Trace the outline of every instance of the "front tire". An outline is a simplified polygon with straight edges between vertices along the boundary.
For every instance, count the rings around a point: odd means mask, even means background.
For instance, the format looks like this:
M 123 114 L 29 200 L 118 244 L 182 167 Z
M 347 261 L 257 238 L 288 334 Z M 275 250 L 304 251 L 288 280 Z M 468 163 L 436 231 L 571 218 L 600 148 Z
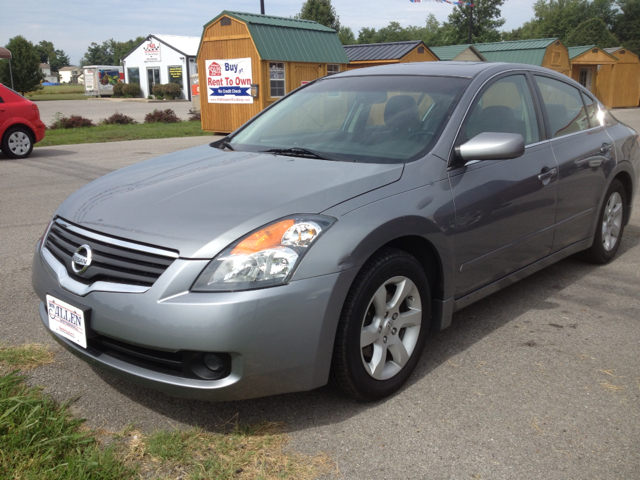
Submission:
M 611 184 L 606 194 L 604 203 L 601 210 L 599 217 L 593 244 L 584 254 L 586 260 L 596 264 L 606 264 L 614 258 L 620 246 L 624 230 L 624 223 L 627 213 L 626 192 L 620 180 L 614 179 Z
M 33 149 L 33 137 L 30 131 L 22 127 L 13 127 L 8 129 L 7 130 L 2 139 L 1 145 L 3 153 L 9 158 L 20 159 L 28 157 L 31 153 Z
M 359 401 L 373 401 L 390 395 L 398 390 L 406 381 L 416 366 L 424 346 L 426 335 L 429 329 L 431 300 L 428 282 L 422 267 L 414 257 L 401 250 L 389 248 L 378 252 L 363 267 L 354 281 L 342 310 L 335 341 L 330 382 L 346 395 Z

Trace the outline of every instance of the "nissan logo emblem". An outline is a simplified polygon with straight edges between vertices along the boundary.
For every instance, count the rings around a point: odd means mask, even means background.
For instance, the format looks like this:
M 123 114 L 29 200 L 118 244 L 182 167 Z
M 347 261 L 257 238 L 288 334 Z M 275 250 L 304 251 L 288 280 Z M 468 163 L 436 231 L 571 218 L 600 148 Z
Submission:
M 71 265 L 74 272 L 79 275 L 83 274 L 91 264 L 92 260 L 92 251 L 90 245 L 84 244 L 79 247 L 74 253 L 72 259 Z

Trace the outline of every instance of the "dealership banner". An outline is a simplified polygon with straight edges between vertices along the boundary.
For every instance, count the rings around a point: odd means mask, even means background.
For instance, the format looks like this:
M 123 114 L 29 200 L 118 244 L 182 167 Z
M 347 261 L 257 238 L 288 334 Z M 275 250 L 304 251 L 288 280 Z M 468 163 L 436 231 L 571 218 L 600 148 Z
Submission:
M 205 60 L 206 74 L 206 82 L 208 103 L 253 103 L 253 98 L 251 95 L 252 74 L 251 65 L 251 58 L 239 58 L 241 59 L 209 60 Z
M 161 47 L 159 42 L 151 40 L 144 44 L 143 48 L 145 56 L 145 62 L 161 62 Z

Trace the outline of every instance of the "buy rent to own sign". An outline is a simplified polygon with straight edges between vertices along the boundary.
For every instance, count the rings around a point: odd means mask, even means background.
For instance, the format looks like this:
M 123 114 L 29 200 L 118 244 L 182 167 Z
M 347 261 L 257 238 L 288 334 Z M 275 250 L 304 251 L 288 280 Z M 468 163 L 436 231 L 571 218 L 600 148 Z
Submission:
M 251 97 L 251 58 L 239 58 L 241 59 L 209 60 L 205 60 L 206 74 L 206 83 L 208 103 L 253 103 L 253 97 Z

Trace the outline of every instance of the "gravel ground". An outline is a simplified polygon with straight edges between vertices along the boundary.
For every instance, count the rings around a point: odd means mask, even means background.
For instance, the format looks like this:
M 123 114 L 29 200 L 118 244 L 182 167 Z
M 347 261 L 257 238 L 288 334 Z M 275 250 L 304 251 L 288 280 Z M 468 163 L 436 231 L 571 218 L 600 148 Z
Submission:
M 71 193 L 90 180 L 115 169 L 160 154 L 212 141 L 202 138 L 152 140 L 38 148 L 29 160 L 13 161 L 0 157 L 0 299 L 7 313 L 0 318 L 2 340 L 12 344 L 31 342 L 48 343 L 56 353 L 56 362 L 30 372 L 31 383 L 43 385 L 45 392 L 60 400 L 77 399 L 72 406 L 78 414 L 87 418 L 89 426 L 117 431 L 132 423 L 146 431 L 162 428 L 198 426 L 215 431 L 228 422 L 283 421 L 292 438 L 291 449 L 304 453 L 327 452 L 335 461 L 344 479 L 631 479 L 640 477 L 640 207 L 638 199 L 617 260 L 600 268 L 569 258 L 457 313 L 450 329 L 429 336 L 424 355 L 408 385 L 394 397 L 372 404 L 355 404 L 324 388 L 313 391 L 231 403 L 202 403 L 173 399 L 94 370 L 57 346 L 43 327 L 37 312 L 38 301 L 30 287 L 30 270 L 33 248 L 56 207 Z M 616 117 L 640 128 L 640 109 L 614 111 Z

